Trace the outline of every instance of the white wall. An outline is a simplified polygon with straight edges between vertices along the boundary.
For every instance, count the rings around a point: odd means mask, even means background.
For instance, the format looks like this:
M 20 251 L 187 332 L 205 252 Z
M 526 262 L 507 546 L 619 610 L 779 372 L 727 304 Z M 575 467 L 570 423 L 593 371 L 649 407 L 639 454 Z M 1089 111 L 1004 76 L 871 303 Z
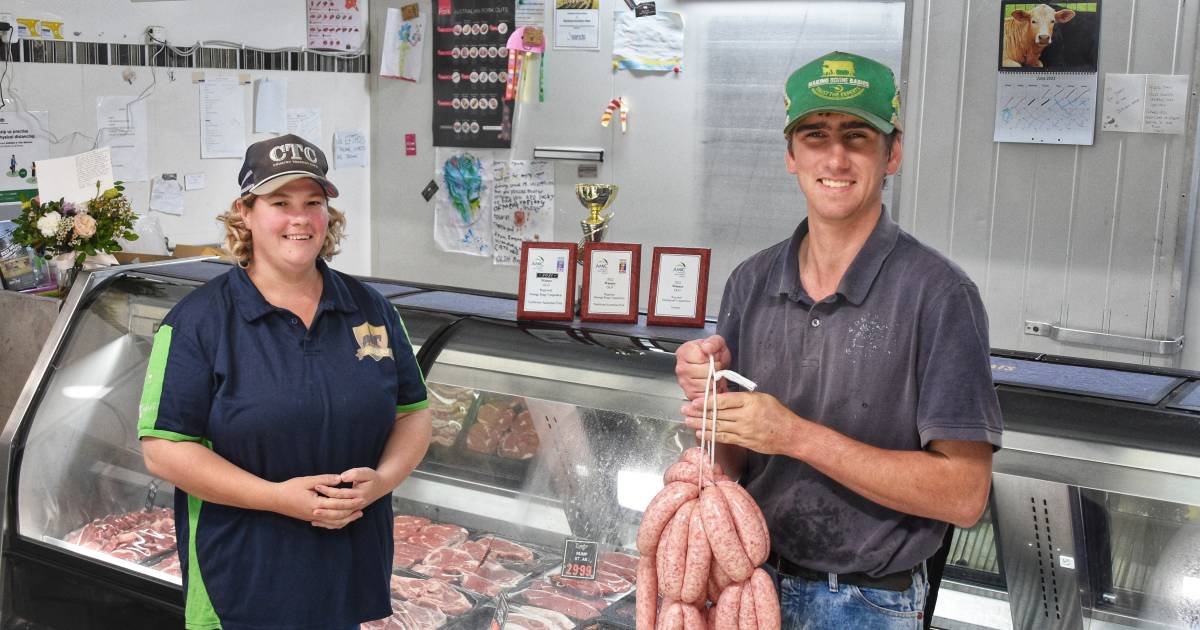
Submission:
M 522 103 L 511 156 L 530 160 L 533 146 L 594 147 L 606 151 L 596 178 L 579 178 L 576 161 L 555 160 L 554 241 L 579 241 L 586 212 L 574 196 L 575 182 L 616 183 L 619 188 L 607 241 L 642 244 L 641 311 L 647 306 L 654 246 L 712 248 L 707 311 L 715 316 L 728 275 L 745 257 L 788 237 L 807 211 L 798 187 L 785 168 L 783 84 L 790 72 L 809 60 L 854 40 L 855 50 L 901 67 L 904 3 L 895 1 L 719 2 L 657 1 L 657 10 L 683 13 L 685 28 L 681 74 L 612 71 L 613 14 L 628 10 L 620 0 L 600 1 L 600 51 L 554 50 L 551 35 L 545 57 L 545 103 Z M 428 57 L 419 83 L 373 78 L 373 119 L 374 268 L 379 275 L 423 282 L 515 293 L 520 279 L 517 266 L 495 266 L 490 259 L 442 251 L 433 243 L 433 207 L 419 193 L 435 173 L 431 110 L 433 74 Z M 621 133 L 618 124 L 600 127 L 600 114 L 614 96 L 622 96 L 629 105 L 628 133 Z M 405 4 L 407 0 L 376 0 L 372 16 L 373 33 L 381 32 L 387 7 Z M 416 156 L 406 155 L 403 134 L 416 133 Z M 509 157 L 509 150 L 496 150 L 497 160 Z M 421 0 L 421 11 L 429 11 L 429 0 Z
M 265 77 L 288 80 L 288 107 L 319 107 L 322 112 L 322 147 L 332 159 L 332 138 L 335 130 L 370 129 L 370 101 L 366 74 L 154 68 L 157 85 L 146 99 L 150 136 L 149 155 L 150 173 L 207 173 L 207 188 L 184 193 L 185 211 L 181 217 L 153 212 L 172 243 L 204 244 L 218 242 L 222 231 L 214 218 L 226 209 L 237 193 L 236 178 L 241 159 L 200 160 L 198 85 L 191 82 L 193 71 L 215 77 L 248 74 L 252 80 Z M 303 0 L 258 0 L 249 3 L 232 0 L 184 0 L 134 3 L 127 0 L 87 2 L 46 0 L 14 3 L 17 17 L 63 18 L 65 35 L 83 41 L 137 43 L 146 25 L 166 26 L 168 39 L 181 46 L 202 39 L 222 39 L 263 47 L 304 46 L 305 16 Z M 51 146 L 51 158 L 90 150 L 96 131 L 96 98 L 102 96 L 136 96 L 152 83 L 151 67 L 132 67 L 137 78 L 130 84 L 121 79 L 123 67 L 64 64 L 13 63 L 3 86 L 6 98 L 12 94 L 29 110 L 48 110 L 50 132 L 67 140 Z M 348 235 L 333 266 L 351 273 L 368 274 L 371 270 L 369 167 L 333 169 L 330 175 L 342 194 L 334 205 L 348 214 Z M 149 182 L 130 182 L 126 190 L 139 214 L 148 212 Z M 271 136 L 253 133 L 253 85 L 243 86 L 248 144 Z M 75 131 L 90 137 L 70 136 Z

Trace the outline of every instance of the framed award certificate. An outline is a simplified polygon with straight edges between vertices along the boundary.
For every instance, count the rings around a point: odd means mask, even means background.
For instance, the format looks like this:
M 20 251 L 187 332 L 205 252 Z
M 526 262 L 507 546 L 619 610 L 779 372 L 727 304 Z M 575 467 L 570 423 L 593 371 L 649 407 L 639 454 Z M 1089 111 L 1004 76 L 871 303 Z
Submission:
M 598 242 L 588 242 L 584 244 L 581 310 L 581 320 L 588 321 L 635 323 L 638 317 L 640 262 L 641 245 Z
M 574 320 L 576 243 L 526 241 L 522 243 L 517 318 L 527 320 Z
M 704 327 L 704 321 L 711 250 L 703 248 L 654 247 L 647 324 L 654 325 Z

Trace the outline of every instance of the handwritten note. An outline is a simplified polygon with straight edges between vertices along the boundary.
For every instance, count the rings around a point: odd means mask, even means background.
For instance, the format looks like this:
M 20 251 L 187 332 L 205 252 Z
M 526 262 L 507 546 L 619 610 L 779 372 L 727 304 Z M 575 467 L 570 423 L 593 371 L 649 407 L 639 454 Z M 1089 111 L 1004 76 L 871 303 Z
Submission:
M 1153 75 L 1148 75 L 1146 98 L 1145 124 L 1143 131 L 1151 133 L 1182 134 L 1185 130 L 1185 116 L 1189 91 L 1189 75 Z
M 1145 108 L 1145 75 L 1116 74 L 1110 73 L 1105 76 L 1104 99 L 1101 118 L 1101 129 L 1105 131 L 1140 131 Z
M 335 167 L 340 168 L 356 166 L 361 167 L 367 164 L 367 141 L 366 136 L 362 131 L 354 130 L 352 131 L 339 131 L 334 134 Z
M 495 179 L 493 203 L 493 263 L 497 265 L 519 265 L 521 244 L 524 240 L 554 241 L 554 178 L 552 165 L 546 161 L 515 160 L 511 161 L 495 161 L 494 166 Z
M 1105 93 L 1102 114 L 1102 130 L 1109 131 L 1175 134 L 1184 134 L 1189 80 L 1189 75 L 1131 74 L 1120 74 L 1108 73 L 1105 78 Z
M 113 174 L 110 148 L 105 147 L 80 154 L 61 158 L 38 160 L 37 164 L 39 172 L 37 183 L 39 196 L 44 200 L 61 199 L 75 203 L 84 203 L 97 195 L 99 181 L 99 191 L 105 190 L 113 186 Z

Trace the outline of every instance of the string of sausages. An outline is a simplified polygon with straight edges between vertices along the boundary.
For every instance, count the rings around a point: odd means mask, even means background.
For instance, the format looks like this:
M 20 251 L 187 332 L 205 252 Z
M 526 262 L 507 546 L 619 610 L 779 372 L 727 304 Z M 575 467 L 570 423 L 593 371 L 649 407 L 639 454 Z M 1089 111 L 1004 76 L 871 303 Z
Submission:
M 636 538 L 639 554 L 636 602 L 636 630 L 780 630 L 780 606 L 771 577 L 759 566 L 768 558 L 770 544 L 766 520 L 751 496 L 723 472 L 715 460 L 716 404 L 712 409 L 711 425 L 707 414 L 710 395 L 715 402 L 718 377 L 711 357 L 705 392 L 705 414 L 702 421 L 700 446 L 686 450 L 664 473 L 664 488 L 648 503 Z

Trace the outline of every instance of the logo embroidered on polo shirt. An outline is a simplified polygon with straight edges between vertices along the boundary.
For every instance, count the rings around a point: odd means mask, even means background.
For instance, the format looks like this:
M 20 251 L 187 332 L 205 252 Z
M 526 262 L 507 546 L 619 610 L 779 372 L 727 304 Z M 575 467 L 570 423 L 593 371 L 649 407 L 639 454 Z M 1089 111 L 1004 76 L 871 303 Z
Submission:
M 377 361 L 385 358 L 394 359 L 391 351 L 386 329 L 383 325 L 376 326 L 365 322 L 361 325 L 351 328 L 359 348 L 356 357 L 361 360 L 369 356 Z

